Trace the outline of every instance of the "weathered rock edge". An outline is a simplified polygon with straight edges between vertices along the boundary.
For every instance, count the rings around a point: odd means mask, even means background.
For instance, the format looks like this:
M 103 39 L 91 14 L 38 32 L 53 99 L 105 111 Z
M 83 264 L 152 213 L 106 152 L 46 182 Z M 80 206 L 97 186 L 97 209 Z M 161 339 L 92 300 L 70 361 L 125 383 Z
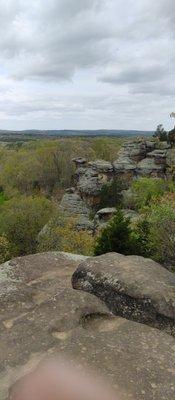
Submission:
M 109 309 L 116 315 L 148 325 L 167 332 L 175 337 L 175 275 L 167 270 L 159 264 L 149 259 L 137 256 L 125 256 L 115 253 L 108 254 L 88 259 L 81 263 L 72 276 L 72 284 L 74 289 L 83 290 L 95 295 L 105 302 Z

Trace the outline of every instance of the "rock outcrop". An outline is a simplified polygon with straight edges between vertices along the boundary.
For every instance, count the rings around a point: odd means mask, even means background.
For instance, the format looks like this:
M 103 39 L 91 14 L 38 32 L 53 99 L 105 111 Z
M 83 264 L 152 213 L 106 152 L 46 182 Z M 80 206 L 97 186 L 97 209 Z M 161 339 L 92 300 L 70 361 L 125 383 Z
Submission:
M 80 195 L 74 192 L 72 193 L 65 193 L 63 197 L 59 207 L 60 210 L 63 211 L 68 215 L 76 218 L 76 224 L 77 230 L 80 230 L 93 231 L 94 227 L 93 223 L 90 219 L 90 209 L 80 196 Z
M 127 197 L 127 191 L 134 180 L 144 177 L 161 178 L 165 179 L 170 176 L 175 172 L 174 159 L 174 150 L 165 142 L 159 143 L 153 139 L 147 140 L 143 138 L 138 138 L 131 141 L 126 141 L 120 150 L 117 158 L 113 163 L 103 160 L 96 160 L 88 162 L 85 158 L 80 157 L 72 160 L 76 166 L 74 183 L 74 187 L 66 190 L 66 194 L 64 195 L 60 204 L 60 209 L 66 212 L 70 215 L 78 217 L 77 229 L 82 230 L 87 230 L 93 233 L 96 228 L 104 226 L 105 222 L 101 214 L 97 214 L 93 222 L 90 217 L 90 209 L 94 209 L 98 210 L 100 203 L 100 193 L 103 185 L 111 182 L 115 180 L 117 186 L 117 179 L 122 180 L 123 191 Z M 106 214 L 104 219 L 109 219 Z
M 135 141 L 126 143 L 120 151 L 118 159 L 114 163 L 114 169 L 117 175 L 125 178 L 126 182 L 131 183 L 132 179 L 142 176 L 161 177 L 165 178 L 166 163 L 167 149 L 156 149 L 156 142 L 154 141 L 139 140 Z
M 64 194 L 61 202 L 59 207 L 61 211 L 63 211 L 70 215 L 78 215 L 76 216 L 83 215 L 87 217 L 88 217 L 89 213 L 89 210 L 86 204 L 82 199 L 79 194 L 75 193 L 67 193 L 65 194 Z
M 79 266 L 72 278 L 72 283 L 74 288 L 84 290 L 97 296 L 106 303 L 109 308 L 114 314 L 152 326 L 169 333 L 175 336 L 175 275 L 167 270 L 157 263 L 149 259 L 137 256 L 126 256 L 115 253 L 110 253 L 105 255 L 88 259 Z
M 109 208 L 104 208 L 99 210 L 96 214 L 94 218 L 94 229 L 97 230 L 100 228 L 100 229 L 106 226 L 106 225 L 114 215 L 116 212 L 116 208 L 114 207 L 107 207 Z
M 115 207 L 107 207 L 109 208 L 105 208 L 98 210 L 94 218 L 94 229 L 96 232 L 96 230 L 104 228 L 115 214 L 117 210 Z M 125 218 L 129 218 L 132 224 L 132 222 L 134 222 L 138 221 L 139 217 L 139 214 L 133 210 L 127 209 L 122 209 L 123 214 Z
M 169 146 L 165 143 L 159 144 L 154 140 L 146 140 L 142 138 L 126 142 L 119 151 L 117 159 L 112 163 L 102 160 L 98 160 L 87 162 L 82 158 L 73 161 L 76 163 L 77 168 L 75 176 L 76 188 L 77 192 L 87 204 L 91 206 L 98 205 L 99 201 L 99 194 L 101 189 L 104 184 L 111 181 L 116 177 L 122 180 L 124 186 L 127 189 L 134 179 L 145 176 L 166 178 L 167 163 L 167 159 L 170 159 L 170 151 Z
M 113 167 L 111 163 L 103 160 L 97 160 L 88 163 L 87 168 L 78 168 L 76 172 L 77 191 L 81 196 L 83 200 L 85 200 L 88 205 L 93 206 L 99 203 L 99 194 L 103 185 L 108 182 L 113 178 Z
M 112 315 L 103 302 L 92 294 L 73 290 L 70 282 L 73 271 L 77 268 L 79 263 L 86 262 L 86 257 L 57 252 L 53 252 L 17 258 L 0 266 L 0 301 L 1 305 L 0 312 L 0 338 L 1 342 L 0 351 L 0 400 L 6 400 L 9 386 L 13 383 L 22 375 L 29 371 L 44 357 L 63 352 L 80 363 L 95 369 L 107 378 L 117 391 L 121 392 L 121 400 L 157 400 L 161 399 L 172 400 L 175 392 L 174 381 L 174 367 L 175 341 L 173 337 L 150 327 Z M 108 255 L 105 260 L 110 266 Z
M 137 177 L 145 177 L 160 178 L 164 178 L 165 176 L 165 169 L 163 164 L 157 164 L 154 159 L 155 158 L 147 157 L 145 158 L 137 164 Z

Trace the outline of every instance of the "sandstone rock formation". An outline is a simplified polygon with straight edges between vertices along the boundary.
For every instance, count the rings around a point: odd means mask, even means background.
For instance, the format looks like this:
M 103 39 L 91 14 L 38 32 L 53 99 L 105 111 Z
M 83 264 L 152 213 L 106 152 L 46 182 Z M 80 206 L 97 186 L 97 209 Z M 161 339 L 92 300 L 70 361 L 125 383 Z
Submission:
M 75 193 L 65 193 L 63 197 L 59 207 L 60 210 L 65 212 L 67 215 L 75 217 L 77 221 L 76 224 L 78 230 L 82 230 L 93 231 L 94 227 L 93 223 L 90 219 L 90 209 L 82 199 L 79 194 Z
M 72 278 L 72 283 L 74 288 L 84 290 L 97 296 L 103 300 L 114 314 L 133 320 L 147 324 L 175 335 L 175 275 L 167 270 L 157 263 L 149 259 L 138 256 L 126 256 L 115 253 L 111 253 L 101 256 L 88 259 L 79 266 Z
M 94 218 L 94 230 L 104 228 L 109 222 L 116 212 L 118 210 L 114 207 L 109 207 L 105 208 L 98 210 Z M 136 222 L 139 218 L 139 214 L 133 210 L 127 209 L 122 209 L 123 214 L 125 218 L 130 218 L 131 222 Z
M 123 400 L 157 400 L 161 399 L 172 400 L 175 393 L 174 380 L 174 366 L 175 344 L 174 338 L 156 329 L 112 315 L 101 300 L 91 294 L 73 290 L 70 283 L 72 273 L 77 267 L 79 263 L 86 262 L 86 257 L 57 252 L 53 252 L 23 257 L 10 261 L 0 266 L 0 295 L 1 311 L 0 338 L 1 342 L 0 351 L 0 400 L 6 400 L 9 386 L 25 373 L 30 371 L 43 357 L 63 352 L 80 363 L 98 371 L 108 379 L 117 391 L 121 391 Z M 109 262 L 109 257 L 105 255 L 107 265 Z
M 95 229 L 102 228 L 107 224 L 114 215 L 116 211 L 116 208 L 114 207 L 106 207 L 108 208 L 99 209 L 94 218 L 94 225 Z
M 60 209 L 64 211 L 70 215 L 78 217 L 77 229 L 87 230 L 93 232 L 97 228 L 104 225 L 106 223 L 98 212 L 93 222 L 90 217 L 90 209 L 96 209 L 100 212 L 99 208 L 100 200 L 100 193 L 103 185 L 111 182 L 118 177 L 123 185 L 123 191 L 127 197 L 127 191 L 134 180 L 143 177 L 161 178 L 165 179 L 175 171 L 174 160 L 174 152 L 166 142 L 159 143 L 153 139 L 147 140 L 143 138 L 138 138 L 131 141 L 126 141 L 120 150 L 117 158 L 113 163 L 103 160 L 97 160 L 88 162 L 85 158 L 80 157 L 72 160 L 76 164 L 75 181 L 75 187 L 67 189 L 60 204 Z M 104 218 L 109 220 L 106 213 Z
M 166 174 L 167 164 L 167 159 L 170 159 L 170 151 L 168 143 L 160 144 L 154 140 L 136 139 L 135 140 L 126 142 L 119 151 L 117 159 L 112 163 L 102 160 L 97 160 L 87 163 L 86 160 L 80 158 L 74 161 L 77 167 L 76 175 L 76 191 L 88 205 L 92 206 L 94 205 L 98 205 L 99 199 L 99 194 L 101 189 L 104 184 L 111 181 L 116 177 L 122 179 L 124 185 L 128 188 L 134 178 L 136 179 L 142 176 L 159 177 L 165 178 Z
M 113 168 L 112 164 L 106 161 L 102 160 L 95 160 L 97 161 L 89 162 L 87 168 L 78 168 L 77 173 L 76 171 L 77 189 L 78 193 L 80 193 L 81 197 L 86 201 L 88 205 L 92 206 L 98 204 L 100 191 L 103 185 L 108 182 L 113 178 Z
M 59 207 L 61 211 L 65 211 L 67 213 L 65 214 L 73 215 L 71 214 L 78 215 L 83 215 L 88 217 L 89 213 L 89 210 L 86 204 L 77 193 L 65 193 L 63 197 Z

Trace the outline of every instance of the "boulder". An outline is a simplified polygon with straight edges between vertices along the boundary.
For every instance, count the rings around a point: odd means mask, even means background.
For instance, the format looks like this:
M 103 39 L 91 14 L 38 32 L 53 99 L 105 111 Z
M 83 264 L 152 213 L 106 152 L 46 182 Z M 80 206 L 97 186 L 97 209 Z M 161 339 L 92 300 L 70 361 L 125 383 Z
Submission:
M 107 226 L 107 225 L 114 216 L 117 210 L 115 207 L 100 209 L 96 214 L 94 218 L 94 227 L 95 231 L 100 231 Z M 139 218 L 139 214 L 133 210 L 129 209 L 122 209 L 123 214 L 125 218 L 130 218 L 131 223 L 133 223 L 137 222 Z
M 121 395 L 121 400 L 157 400 L 161 399 L 172 400 L 174 393 L 174 364 L 175 342 L 174 338 L 153 328 L 112 315 L 105 305 L 100 299 L 88 293 L 73 290 L 70 285 L 71 275 L 80 262 L 87 260 L 87 257 L 58 252 L 53 252 L 17 258 L 0 266 L 1 319 L 0 330 L 1 345 L 0 350 L 0 400 L 7 400 L 8 388 L 21 376 L 31 371 L 42 358 L 62 353 L 67 355 L 72 359 L 77 359 L 77 362 L 101 373 Z M 9 287 L 8 295 L 4 298 L 4 288 L 3 284 L 8 281 Z
M 16 366 L 21 366 L 27 362 L 33 354 L 38 354 L 46 352 L 58 343 L 58 347 L 65 338 L 77 327 L 82 327 L 86 319 L 94 315 L 97 319 L 102 317 L 106 318 L 110 317 L 110 313 L 102 302 L 94 296 L 83 292 L 79 293 L 73 290 L 70 283 L 72 273 L 80 261 L 87 258 L 82 256 L 58 252 L 46 253 L 17 258 L 6 263 L 0 266 L 0 339 L 1 343 L 0 350 L 0 399 L 5 400 L 6 398 L 9 376 L 9 371 L 16 370 Z M 9 290 L 5 292 L 5 287 Z
M 77 168 L 80 167 L 85 167 L 87 163 L 87 162 L 86 158 L 79 157 L 77 158 L 73 158 L 72 160 L 75 164 Z
M 107 161 L 103 160 L 96 160 L 94 161 L 90 161 L 88 164 L 91 168 L 99 172 L 108 173 L 112 173 L 113 171 L 113 167 L 111 163 Z
M 144 325 L 121 318 L 109 319 L 98 321 L 89 319 L 86 323 L 83 332 L 77 332 L 66 340 L 62 346 L 62 351 L 89 367 L 96 372 L 100 372 L 117 391 L 116 398 L 128 400 L 172 400 L 175 395 L 175 373 L 174 369 L 175 349 L 175 342 L 174 338 L 157 330 Z
M 40 253 L 23 257 L 19 257 L 6 262 L 0 266 L 0 295 L 1 317 L 7 313 L 9 318 L 9 311 L 13 313 L 17 313 L 28 308 L 29 307 L 37 304 L 37 299 L 35 300 L 35 295 L 33 298 L 33 292 L 32 287 L 36 286 L 37 293 L 41 292 L 40 294 L 46 298 L 50 295 L 48 294 L 57 292 L 57 288 L 60 284 L 62 288 L 70 287 L 70 280 L 73 272 L 80 262 L 86 259 L 88 257 L 60 252 L 53 251 L 55 252 Z M 20 302 L 15 303 L 17 298 Z M 46 292 L 42 291 L 42 286 Z
M 156 149 L 156 150 L 149 152 L 147 156 L 148 158 L 152 158 L 154 159 L 156 164 L 160 164 L 161 166 L 163 163 L 164 167 L 166 165 L 166 161 L 167 151 L 165 150 Z
M 98 197 L 101 189 L 103 185 L 112 179 L 113 175 L 113 167 L 111 163 L 103 160 L 97 160 L 88 163 L 88 167 L 83 170 L 82 169 L 82 168 L 77 170 L 76 172 L 77 188 L 78 191 L 81 195 L 86 201 L 89 205 L 89 203 L 93 205 L 93 202 L 98 203 Z
M 146 151 L 147 153 L 154 150 L 156 146 L 156 144 L 155 140 L 146 140 L 145 145 L 146 143 Z
M 122 155 L 115 161 L 114 160 L 113 167 L 114 165 L 114 170 L 116 173 L 130 171 L 134 171 L 136 169 L 136 165 L 128 156 Z
M 78 194 L 79 192 L 81 196 L 88 206 L 93 206 L 99 203 L 100 198 L 99 197 L 102 186 L 106 183 L 106 174 L 104 179 L 103 175 L 100 175 L 95 169 L 89 168 L 85 169 L 84 168 L 84 173 L 82 173 L 82 169 L 80 175 L 78 172 L 77 179 L 77 188 Z
M 96 231 L 98 231 L 104 228 L 110 220 L 113 217 L 116 212 L 116 208 L 114 207 L 107 207 L 109 208 L 104 208 L 99 210 L 96 214 L 94 218 L 94 227 Z
M 79 231 L 88 231 L 93 233 L 94 231 L 94 221 L 83 215 L 79 217 L 76 221 L 76 229 Z
M 84 230 L 93 231 L 93 227 L 94 225 L 92 221 L 90 219 L 90 210 L 87 206 L 85 202 L 81 199 L 80 195 L 79 195 L 75 192 L 74 188 L 69 188 L 66 192 L 63 196 L 63 197 L 59 206 L 59 211 L 63 212 L 63 216 L 71 217 L 75 218 L 75 225 L 78 231 L 79 230 Z M 51 233 L 53 228 L 62 226 L 62 219 L 60 216 L 60 212 L 52 218 L 42 229 L 39 233 L 38 236 L 39 243 L 43 236 L 47 234 L 48 235 Z
M 88 259 L 79 265 L 78 269 L 74 273 L 72 279 L 73 288 L 84 290 L 97 296 L 105 302 L 109 308 L 114 314 L 152 326 L 169 333 L 175 336 L 175 275 L 164 268 L 159 264 L 149 259 L 138 256 L 126 256 L 115 253 L 111 253 Z
M 113 216 L 116 212 L 116 208 L 114 207 L 108 207 L 98 210 L 95 216 L 95 219 L 99 221 L 99 222 L 101 221 L 105 222 L 112 218 Z
M 155 159 L 150 157 L 147 157 L 145 158 L 137 164 L 137 168 L 136 172 L 138 176 L 159 177 L 164 177 L 165 175 L 165 169 L 163 164 L 156 164 Z
M 138 162 L 144 158 L 146 157 L 147 148 L 145 140 L 133 140 L 135 141 L 123 143 L 124 144 L 120 152 L 119 153 L 121 157 L 121 155 L 125 156 L 128 156 L 132 161 L 137 163 Z
M 81 198 L 79 194 L 75 193 L 68 193 L 64 194 L 59 207 L 60 210 L 66 212 L 66 214 L 73 215 L 83 215 L 88 217 L 89 213 L 89 210 L 87 206 L 83 200 Z

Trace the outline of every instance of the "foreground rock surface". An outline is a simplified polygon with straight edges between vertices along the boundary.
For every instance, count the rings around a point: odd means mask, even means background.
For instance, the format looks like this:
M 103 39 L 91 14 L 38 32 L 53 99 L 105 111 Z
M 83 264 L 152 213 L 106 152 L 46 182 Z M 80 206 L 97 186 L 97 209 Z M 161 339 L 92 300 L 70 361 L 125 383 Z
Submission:
M 175 335 L 175 275 L 167 270 L 157 263 L 149 259 L 137 256 L 126 256 L 115 253 L 110 253 L 102 256 L 92 258 L 87 260 L 81 264 L 73 275 L 72 279 L 73 287 L 94 294 L 103 300 L 114 314 L 133 320 L 164 330 L 168 333 Z
M 1 304 L 0 321 L 0 400 L 6 400 L 9 386 L 20 376 L 29 371 L 45 356 L 55 355 L 61 352 L 102 373 L 116 389 L 122 392 L 122 399 L 144 400 L 172 399 L 175 393 L 174 380 L 175 373 L 174 368 L 175 344 L 174 338 L 153 328 L 112 315 L 103 302 L 91 294 L 80 291 L 73 290 L 70 283 L 72 274 L 80 262 L 86 262 L 86 257 L 56 252 L 51 252 L 18 258 L 0 266 L 0 300 Z

